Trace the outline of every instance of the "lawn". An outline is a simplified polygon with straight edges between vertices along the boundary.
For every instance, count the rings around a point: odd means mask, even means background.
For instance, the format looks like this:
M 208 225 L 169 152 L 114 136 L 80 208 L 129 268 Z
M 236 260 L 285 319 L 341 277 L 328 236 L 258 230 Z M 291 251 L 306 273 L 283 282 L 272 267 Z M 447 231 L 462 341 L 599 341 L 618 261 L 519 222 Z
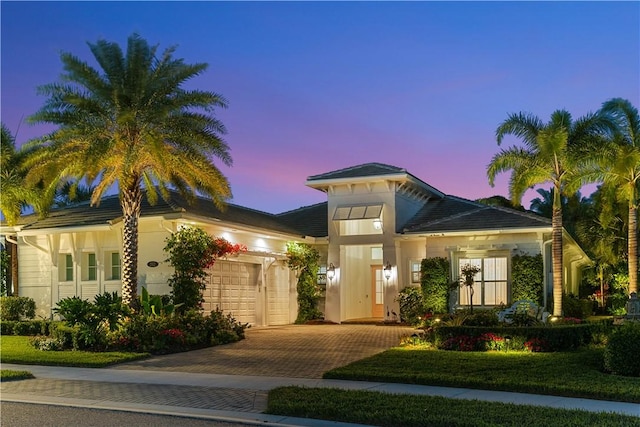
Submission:
M 516 352 L 460 352 L 424 349 L 412 349 L 407 347 L 393 349 L 333 370 L 324 374 L 324 378 L 403 383 L 522 392 L 640 403 L 640 378 L 625 377 L 606 374 L 602 370 L 602 348 L 584 349 L 572 352 L 542 353 Z
M 105 352 L 69 351 L 43 351 L 35 349 L 29 342 L 30 337 L 24 336 L 0 336 L 0 343 L 1 350 L 0 357 L 0 362 L 7 363 L 41 365 L 51 365 L 81 367 L 103 367 L 118 363 L 145 358 L 150 356 L 146 353 Z
M 638 425 L 640 421 L 637 417 L 606 413 L 592 413 L 584 411 L 537 407 L 533 406 L 451 399 L 439 397 L 392 394 L 366 391 L 352 391 L 333 389 L 320 389 L 293 387 L 283 387 L 269 391 L 267 413 L 290 416 L 382 426 L 477 427 L 482 426 L 520 427 L 524 425 L 532 425 L 550 427 L 614 427 Z
M 3 369 L 0 369 L 0 381 L 4 382 L 9 381 L 14 381 L 18 380 L 34 378 L 33 374 L 27 371 L 19 371 Z

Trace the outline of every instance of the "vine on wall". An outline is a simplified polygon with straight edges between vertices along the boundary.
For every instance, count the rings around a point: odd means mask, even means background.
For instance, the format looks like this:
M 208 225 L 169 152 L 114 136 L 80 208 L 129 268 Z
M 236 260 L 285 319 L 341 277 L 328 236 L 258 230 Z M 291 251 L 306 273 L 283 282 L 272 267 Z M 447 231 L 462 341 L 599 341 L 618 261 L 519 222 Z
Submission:
M 450 264 L 448 258 L 436 257 L 423 259 L 421 263 L 421 286 L 424 304 L 426 311 L 434 313 L 447 313 L 449 308 L 449 296 L 451 287 L 450 268 Z
M 322 314 L 317 307 L 318 302 L 321 296 L 320 289 L 317 284 L 317 276 L 319 268 L 319 262 L 320 256 L 318 251 L 306 244 L 290 242 L 287 245 L 287 265 L 296 272 L 298 279 L 297 285 L 298 315 L 296 321 L 299 324 L 312 320 L 322 318 Z
M 531 300 L 537 303 L 541 306 L 543 302 L 543 286 L 544 280 L 543 261 L 542 254 L 530 255 L 522 253 L 512 256 L 512 301 L 527 300 Z

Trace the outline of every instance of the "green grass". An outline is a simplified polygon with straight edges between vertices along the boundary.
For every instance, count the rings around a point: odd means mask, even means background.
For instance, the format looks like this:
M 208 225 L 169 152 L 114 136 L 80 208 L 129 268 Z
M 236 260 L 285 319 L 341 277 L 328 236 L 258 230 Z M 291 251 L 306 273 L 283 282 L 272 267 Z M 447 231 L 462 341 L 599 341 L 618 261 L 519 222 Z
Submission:
M 520 427 L 524 425 L 532 425 L 550 427 L 605 427 L 636 426 L 640 423 L 640 419 L 630 416 L 608 413 L 592 413 L 584 411 L 549 408 L 501 403 L 451 399 L 441 397 L 393 394 L 365 391 L 292 387 L 275 388 L 269 392 L 267 413 L 271 414 L 382 426 L 397 426 L 466 427 L 489 426 Z
M 73 351 L 43 351 L 35 349 L 30 343 L 30 337 L 22 336 L 0 336 L 0 343 L 1 350 L 0 357 L 0 362 L 5 363 L 47 365 L 82 367 L 102 367 L 110 365 L 149 357 L 147 353 L 103 352 Z
M 323 378 L 403 383 L 511 391 L 640 403 L 640 378 L 624 377 L 603 373 L 603 349 L 597 348 L 584 349 L 573 352 L 543 353 L 513 352 L 461 352 L 421 349 L 395 348 L 325 373 Z
M 13 381 L 27 379 L 34 378 L 33 373 L 26 371 L 19 371 L 3 369 L 0 369 L 0 381 L 4 382 L 9 381 Z

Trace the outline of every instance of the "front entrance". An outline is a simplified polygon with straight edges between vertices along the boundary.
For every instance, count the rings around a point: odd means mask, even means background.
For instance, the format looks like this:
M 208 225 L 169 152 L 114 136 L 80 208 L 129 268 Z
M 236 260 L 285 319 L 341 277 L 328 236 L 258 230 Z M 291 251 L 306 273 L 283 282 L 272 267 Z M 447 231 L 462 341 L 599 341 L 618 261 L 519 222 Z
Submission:
M 383 305 L 384 297 L 384 290 L 383 267 L 382 265 L 372 265 L 371 268 L 371 285 L 372 317 L 384 317 L 384 303 Z

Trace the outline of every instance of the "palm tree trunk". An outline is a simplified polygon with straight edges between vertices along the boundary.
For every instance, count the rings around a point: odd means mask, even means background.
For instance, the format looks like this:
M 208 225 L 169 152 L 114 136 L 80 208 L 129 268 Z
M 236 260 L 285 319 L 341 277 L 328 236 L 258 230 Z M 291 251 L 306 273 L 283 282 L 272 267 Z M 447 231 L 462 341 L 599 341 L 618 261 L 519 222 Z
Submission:
M 18 245 L 7 241 L 10 252 L 10 278 L 7 279 L 8 295 L 12 295 L 19 296 L 18 281 Z
M 628 257 L 629 279 L 629 293 L 637 293 L 638 287 L 638 242 L 637 208 L 633 200 L 629 205 L 629 218 L 628 241 Z
M 553 316 L 562 316 L 563 276 L 563 242 L 562 211 L 560 190 L 556 187 L 554 197 L 552 220 L 552 254 L 553 276 Z
M 138 252 L 138 221 L 140 216 L 142 195 L 137 179 L 136 184 L 122 190 L 120 200 L 123 213 L 123 243 L 122 266 L 122 302 L 135 310 L 137 307 L 137 290 Z

